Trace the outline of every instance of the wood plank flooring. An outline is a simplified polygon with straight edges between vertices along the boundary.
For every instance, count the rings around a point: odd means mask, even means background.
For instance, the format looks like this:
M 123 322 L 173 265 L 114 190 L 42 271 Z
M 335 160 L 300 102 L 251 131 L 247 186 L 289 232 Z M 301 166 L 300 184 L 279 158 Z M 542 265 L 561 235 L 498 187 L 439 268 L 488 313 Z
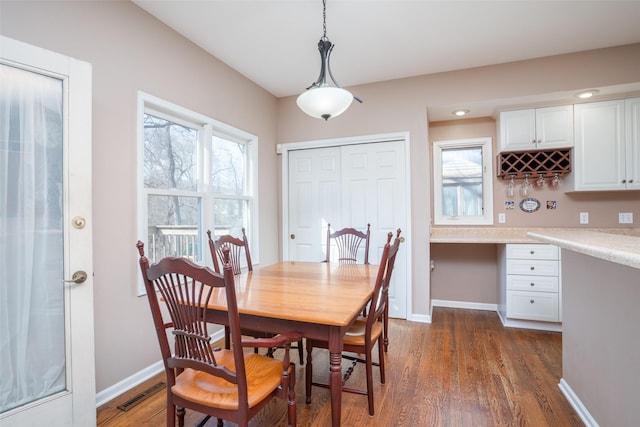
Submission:
M 584 425 L 558 388 L 562 370 L 562 334 L 502 327 L 496 312 L 459 309 L 435 308 L 431 325 L 392 319 L 390 323 L 390 347 L 387 356 L 386 384 L 380 384 L 378 370 L 374 366 L 375 400 L 376 416 L 368 416 L 366 396 L 342 393 L 342 425 L 346 427 L 374 426 L 385 427 L 413 427 L 574 426 Z M 117 406 L 165 378 L 163 373 L 99 408 L 97 413 L 98 427 L 157 426 L 165 424 L 165 391 L 160 391 L 127 412 L 120 411 Z M 318 427 L 330 426 L 330 409 L 329 390 L 313 387 L 311 405 L 305 405 L 304 388 L 304 366 L 297 366 L 297 426 Z M 286 426 L 286 404 L 276 399 L 251 421 L 251 426 Z M 328 381 L 328 359 L 326 350 L 316 349 L 314 353 L 314 380 Z M 359 364 L 347 384 L 366 389 L 363 365 Z M 186 426 L 195 426 L 203 419 L 203 415 L 187 411 Z M 216 426 L 214 419 L 207 421 L 206 427 Z M 297 361 L 297 351 L 292 351 L 292 360 Z M 351 362 L 344 361 L 344 370 Z M 226 422 L 225 426 L 236 425 Z

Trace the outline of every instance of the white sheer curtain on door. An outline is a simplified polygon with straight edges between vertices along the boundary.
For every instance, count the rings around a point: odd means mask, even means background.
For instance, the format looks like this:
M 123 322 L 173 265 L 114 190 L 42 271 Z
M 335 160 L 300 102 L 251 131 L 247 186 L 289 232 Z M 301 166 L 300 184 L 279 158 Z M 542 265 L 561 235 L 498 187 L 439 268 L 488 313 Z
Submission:
M 63 218 L 63 84 L 62 80 L 0 63 L 0 367 L 0 414 L 66 388 L 65 355 L 65 317 L 63 275 L 64 251 Z

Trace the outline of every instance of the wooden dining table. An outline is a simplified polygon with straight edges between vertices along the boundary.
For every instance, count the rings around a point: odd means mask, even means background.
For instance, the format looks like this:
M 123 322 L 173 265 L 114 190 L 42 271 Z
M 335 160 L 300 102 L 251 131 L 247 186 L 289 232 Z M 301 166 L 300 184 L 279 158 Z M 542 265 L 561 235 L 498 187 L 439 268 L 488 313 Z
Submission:
M 342 364 L 343 336 L 371 298 L 378 269 L 377 265 L 364 265 L 284 261 L 235 276 L 236 294 L 241 326 L 248 329 L 276 333 L 290 331 L 300 332 L 304 337 L 328 341 L 332 426 L 336 427 L 341 425 Z M 207 305 L 207 321 L 219 324 L 227 324 L 226 301 L 223 292 L 213 294 Z

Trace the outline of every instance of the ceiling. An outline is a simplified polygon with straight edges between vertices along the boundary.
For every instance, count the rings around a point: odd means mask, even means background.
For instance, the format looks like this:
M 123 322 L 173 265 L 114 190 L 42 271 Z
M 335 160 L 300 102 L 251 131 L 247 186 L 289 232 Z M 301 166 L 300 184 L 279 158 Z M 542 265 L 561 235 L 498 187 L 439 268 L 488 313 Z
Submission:
M 640 42 L 640 1 L 518 0 L 487 1 L 385 0 L 328 0 L 326 13 L 327 37 L 335 44 L 330 66 L 338 82 L 345 87 L 394 79 L 529 59 Z M 131 0 L 137 5 L 277 97 L 297 95 L 317 79 L 320 67 L 320 56 L 316 47 L 322 33 L 322 0 L 162 0 Z M 438 114 L 451 119 L 450 111 L 430 112 L 430 120 Z M 473 106 L 477 115 L 479 109 L 492 106 Z

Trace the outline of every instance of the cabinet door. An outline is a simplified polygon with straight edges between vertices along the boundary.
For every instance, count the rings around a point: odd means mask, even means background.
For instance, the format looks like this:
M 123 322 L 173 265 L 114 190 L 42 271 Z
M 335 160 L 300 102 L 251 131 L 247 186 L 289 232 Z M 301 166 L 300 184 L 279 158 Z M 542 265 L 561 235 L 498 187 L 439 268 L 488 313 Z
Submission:
M 627 189 L 640 189 L 640 98 L 634 98 L 625 100 L 625 124 L 626 130 L 625 134 L 626 138 L 626 169 Z
M 507 259 L 506 275 L 511 275 L 548 276 L 553 276 L 557 277 L 559 274 L 559 262 L 554 260 L 541 260 Z
M 559 322 L 559 302 L 557 293 L 537 292 L 515 291 L 510 291 L 507 291 L 507 317 L 511 318 L 533 320 L 538 321 Z
M 574 105 L 575 117 L 575 139 L 573 180 L 574 178 L 574 190 L 580 191 L 599 190 L 622 190 L 626 188 L 625 163 L 624 128 L 624 100 L 590 103 Z
M 574 143 L 573 116 L 573 105 L 563 106 L 543 108 L 536 109 L 536 129 L 537 149 L 563 148 L 572 147 Z
M 556 245 L 538 244 L 507 244 L 506 253 L 507 258 L 512 259 L 521 259 L 532 260 L 536 259 L 557 260 L 559 259 L 559 249 Z
M 507 290 L 517 290 L 533 292 L 544 292 L 559 293 L 559 276 L 532 276 L 511 274 L 506 277 L 506 284 Z
M 535 143 L 536 137 L 535 110 L 531 109 L 525 110 L 506 111 L 500 113 L 500 151 L 508 151 L 531 150 L 537 148 Z

